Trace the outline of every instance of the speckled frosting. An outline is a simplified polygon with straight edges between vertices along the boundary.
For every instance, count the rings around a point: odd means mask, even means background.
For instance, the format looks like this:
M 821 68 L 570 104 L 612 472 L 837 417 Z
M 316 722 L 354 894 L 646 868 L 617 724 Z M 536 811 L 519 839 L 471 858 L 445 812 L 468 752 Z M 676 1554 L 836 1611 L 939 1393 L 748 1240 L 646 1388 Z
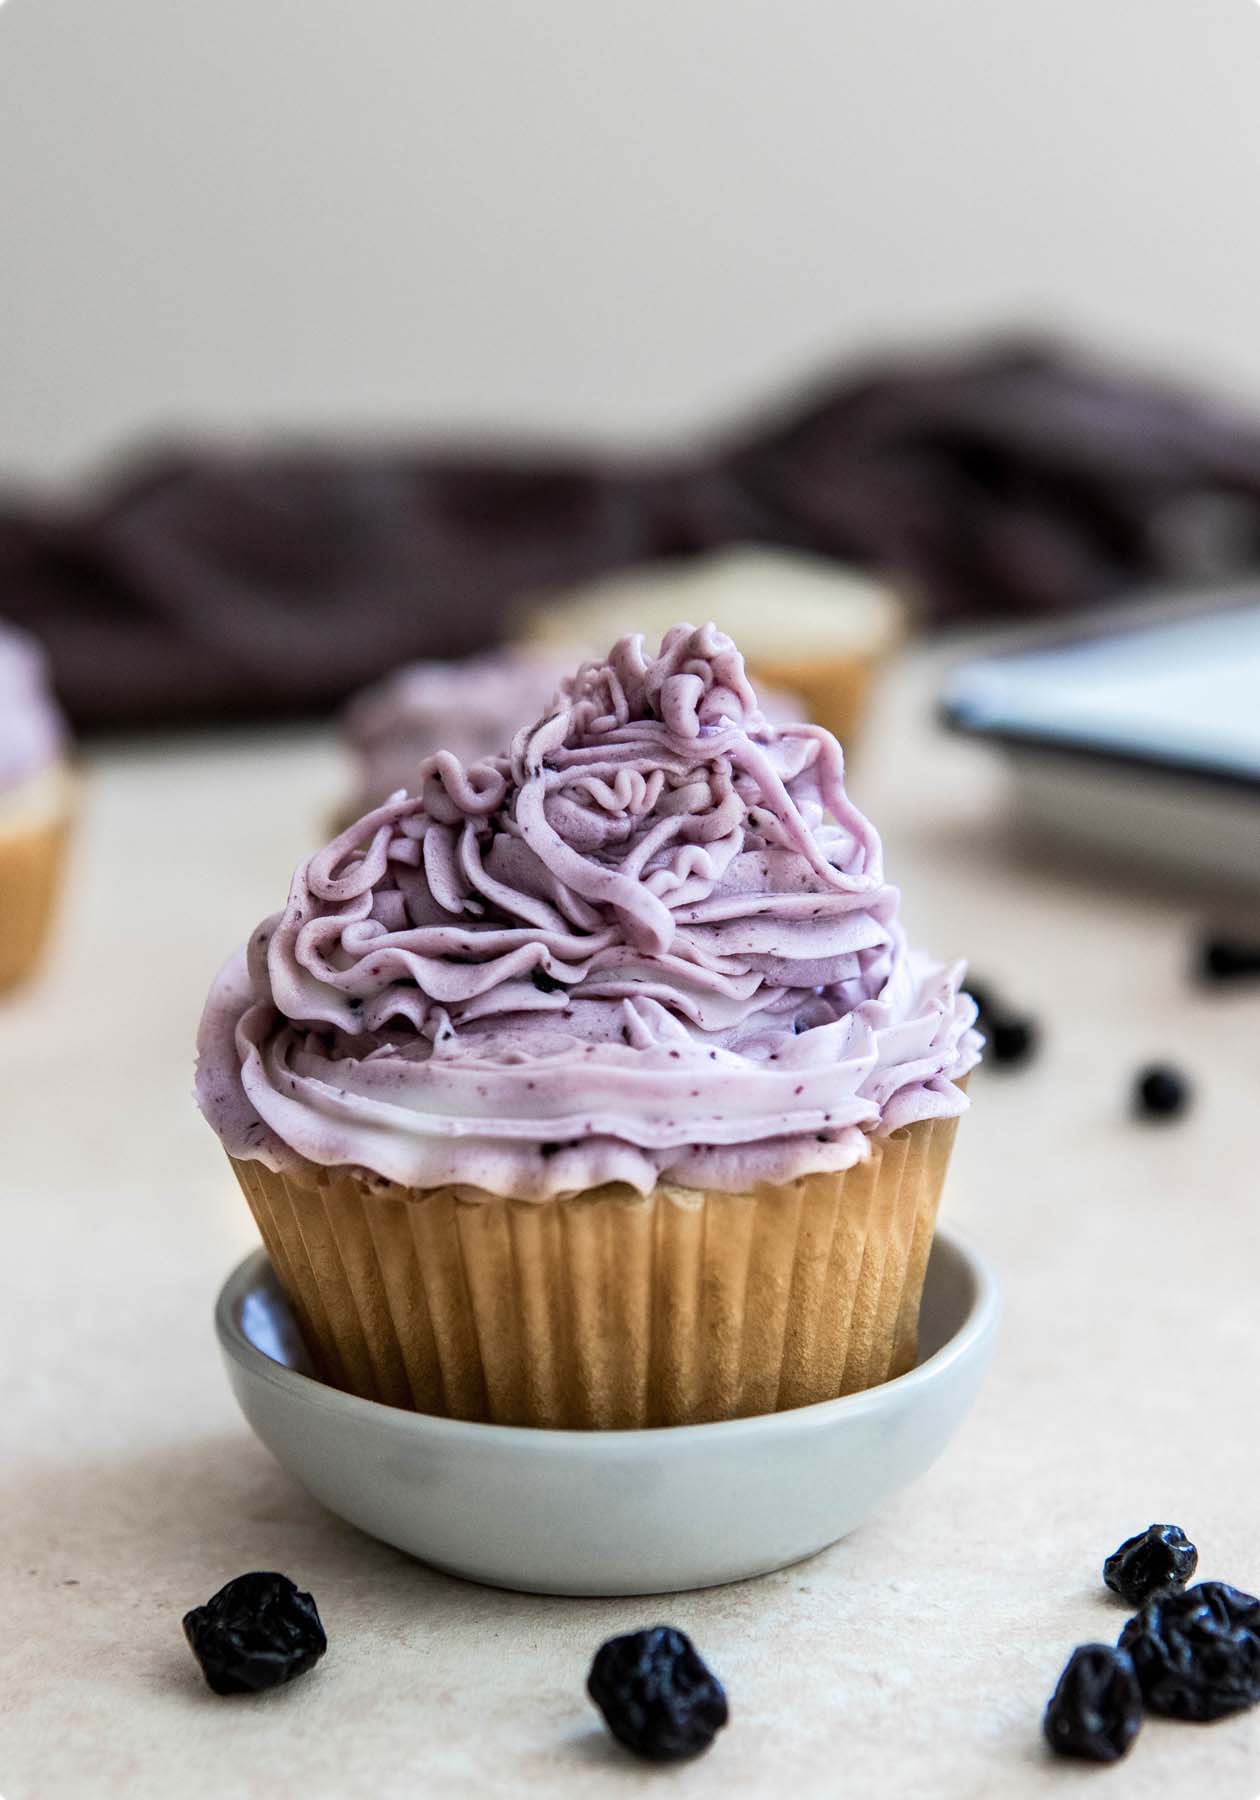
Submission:
M 54 764 L 64 750 L 65 726 L 49 691 L 44 654 L 35 641 L 13 627 L 0 624 L 0 790 L 14 786 Z
M 198 1102 L 232 1155 L 283 1169 L 302 1163 L 359 1167 L 412 1188 L 452 1184 L 538 1201 L 620 1181 L 646 1193 L 662 1180 L 725 1192 L 853 1165 L 867 1154 L 871 1135 L 966 1108 L 956 1082 L 978 1059 L 974 1004 L 960 990 L 961 972 L 906 949 L 875 829 L 845 796 L 840 746 L 822 727 L 766 722 L 734 644 L 714 628 L 678 625 L 653 657 L 634 635 L 576 673 L 545 718 L 517 733 L 510 754 L 467 767 L 445 751 L 420 764 L 410 797 L 396 794 L 298 867 L 284 911 L 266 920 L 215 980 L 199 1034 Z
M 358 694 L 347 707 L 342 722 L 343 737 L 356 765 L 355 814 L 381 804 L 398 790 L 412 791 L 422 762 L 438 750 L 449 750 L 465 765 L 499 753 L 522 724 L 531 723 L 548 710 L 575 659 L 555 651 L 525 647 L 497 649 L 456 661 L 429 660 L 405 665 Z M 798 696 L 764 687 L 758 691 L 761 711 L 770 722 L 783 723 L 803 717 L 804 707 Z

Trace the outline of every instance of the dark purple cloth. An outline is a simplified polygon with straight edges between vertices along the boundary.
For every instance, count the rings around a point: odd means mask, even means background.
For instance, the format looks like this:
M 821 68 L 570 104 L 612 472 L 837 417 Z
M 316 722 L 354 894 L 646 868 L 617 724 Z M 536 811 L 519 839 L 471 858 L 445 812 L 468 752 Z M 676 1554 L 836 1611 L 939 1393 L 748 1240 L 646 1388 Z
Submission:
M 513 459 L 341 448 L 171 455 L 97 506 L 76 513 L 0 507 L 0 609 L 44 640 L 62 701 L 80 730 L 325 708 L 402 660 L 467 653 L 502 636 L 518 597 L 640 561 L 748 540 L 806 548 L 906 578 L 928 621 L 987 615 L 1055 614 L 1182 571 L 1185 523 L 1202 503 L 1228 507 L 1238 560 L 1260 557 L 1260 427 L 1156 384 L 1036 347 L 1003 347 L 945 362 L 887 367 L 821 391 L 782 421 L 761 420 L 695 458 L 624 463 L 539 454 Z

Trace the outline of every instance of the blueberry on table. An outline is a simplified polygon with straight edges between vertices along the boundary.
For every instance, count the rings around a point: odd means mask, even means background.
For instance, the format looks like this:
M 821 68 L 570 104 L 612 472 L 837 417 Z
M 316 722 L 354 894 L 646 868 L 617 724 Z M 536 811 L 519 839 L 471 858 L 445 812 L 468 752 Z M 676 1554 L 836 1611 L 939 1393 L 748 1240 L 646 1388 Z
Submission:
M 1128 1539 L 1104 1561 L 1103 1574 L 1105 1585 L 1131 1606 L 1138 1607 L 1156 1591 L 1166 1588 L 1182 1589 L 1194 1574 L 1198 1560 L 1197 1550 L 1178 1526 L 1171 1524 L 1151 1524 L 1145 1531 Z
M 1175 1068 L 1165 1065 L 1151 1065 L 1139 1072 L 1134 1083 L 1134 1106 L 1139 1115 L 1148 1118 L 1173 1118 L 1183 1113 L 1189 1103 L 1190 1085 L 1184 1075 Z
M 1220 1582 L 1209 1581 L 1181 1591 L 1165 1590 L 1152 1595 L 1122 1631 L 1118 1646 L 1130 1653 L 1145 1703 L 1152 1711 L 1180 1719 L 1205 1722 L 1248 1708 L 1260 1700 L 1260 1600 Z
M 975 1003 L 977 1010 L 977 1027 L 984 1033 L 986 1040 L 986 1060 L 998 1066 L 1014 1067 L 1028 1060 L 1036 1049 L 1038 1034 L 1037 1026 L 1030 1017 L 1009 1010 L 989 984 L 968 979 L 965 990 Z
M 1029 1060 L 1034 1052 L 1037 1044 L 1037 1028 L 1032 1020 L 1023 1016 L 1001 1014 L 986 1019 L 984 1024 L 989 1058 L 995 1064 L 1006 1067 L 1015 1067 Z
M 1250 940 L 1224 933 L 1214 932 L 1206 935 L 1200 943 L 1197 960 L 1197 973 L 1202 980 L 1213 983 L 1260 977 L 1260 941 Z
M 1141 1725 L 1143 1713 L 1142 1696 L 1132 1661 L 1127 1651 L 1105 1644 L 1091 1643 L 1075 1648 L 1062 1674 L 1044 1716 L 1043 1729 L 1048 1743 L 1057 1753 L 1104 1763 L 1115 1762 L 1126 1754 Z
M 183 1630 L 211 1689 L 219 1694 L 258 1692 L 284 1683 L 309 1670 L 324 1655 L 328 1642 L 314 1600 L 283 1574 L 256 1571 L 244 1574 L 228 1582 L 206 1603 L 189 1611 L 183 1618 Z
M 613 1736 L 633 1753 L 649 1761 L 666 1762 L 691 1758 L 708 1749 L 716 1734 L 729 1720 L 725 1691 L 684 1633 L 666 1625 L 608 1639 L 595 1654 L 586 1686 Z

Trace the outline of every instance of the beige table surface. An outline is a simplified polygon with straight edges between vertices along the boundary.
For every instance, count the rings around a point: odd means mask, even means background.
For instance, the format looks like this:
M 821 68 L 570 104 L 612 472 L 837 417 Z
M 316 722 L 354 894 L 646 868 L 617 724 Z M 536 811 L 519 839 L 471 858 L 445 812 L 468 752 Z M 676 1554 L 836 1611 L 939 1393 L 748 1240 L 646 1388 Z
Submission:
M 0 1338 L 5 1362 L 0 1437 L 0 1790 L 5 1799 L 456 1795 L 787 1794 L 967 1800 L 1076 1793 L 1249 1800 L 1260 1793 L 1260 1712 L 1204 1728 L 1151 1721 L 1124 1767 L 1106 1771 L 1051 1762 L 1039 1740 L 1040 1710 L 1073 1643 L 1114 1636 L 1124 1616 L 1098 1586 L 1102 1554 L 1153 1518 L 1179 1520 L 1201 1546 L 1201 1574 L 1260 1588 L 1260 1194 L 1260 993 L 1207 996 L 1183 979 L 1200 903 L 1135 881 L 1094 884 L 1016 847 L 1006 828 L 999 773 L 982 750 L 941 736 L 927 723 L 937 665 L 920 654 L 890 675 L 852 788 L 882 828 L 915 939 L 972 963 L 1045 1022 L 1045 1052 L 1026 1073 L 977 1077 L 945 1205 L 997 1264 L 1008 1303 L 995 1366 L 976 1410 L 937 1468 L 877 1520 L 810 1562 L 747 1585 L 656 1600 L 572 1601 L 514 1596 L 442 1577 L 343 1526 L 298 1492 L 246 1430 L 227 1391 L 209 1321 L 217 1283 L 255 1239 L 223 1157 L 190 1102 L 190 1047 L 201 997 L 218 960 L 283 894 L 341 786 L 340 760 L 327 734 L 227 738 L 116 750 L 91 758 L 69 910 L 44 978 L 0 1011 Z M 687 1628 L 728 1683 L 734 1721 L 706 1759 L 668 1774 L 638 1768 L 609 1746 L 582 1691 L 590 1654 L 605 1635 L 664 1618 Z M 181 1638 L 179 1616 L 233 1574 L 254 1566 L 285 1569 L 317 1595 L 332 1645 L 315 1675 L 255 1701 L 220 1701 L 205 1688 Z M 1130 1072 L 1156 1054 L 1177 1059 L 1199 1082 L 1194 1115 L 1175 1127 L 1138 1127 L 1125 1114 Z

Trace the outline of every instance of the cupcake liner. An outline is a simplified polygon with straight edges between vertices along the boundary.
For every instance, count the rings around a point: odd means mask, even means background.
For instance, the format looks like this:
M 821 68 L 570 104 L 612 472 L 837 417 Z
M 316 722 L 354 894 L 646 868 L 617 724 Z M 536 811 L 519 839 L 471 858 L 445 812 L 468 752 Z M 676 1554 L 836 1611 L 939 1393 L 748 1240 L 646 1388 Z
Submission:
M 72 790 L 68 779 L 57 786 L 55 798 L 43 816 L 35 814 L 0 824 L 0 990 L 16 984 L 32 971 L 46 943 L 55 910 L 72 812 Z
M 828 728 L 848 753 L 859 736 L 866 712 L 874 673 L 883 657 L 879 654 L 852 653 L 840 657 L 823 654 L 816 659 L 770 658 L 749 659 L 754 680 L 798 694 L 806 701 L 810 719 Z
M 321 1378 L 370 1399 L 459 1418 L 537 1427 L 607 1429 L 715 1421 L 809 1404 L 881 1382 L 914 1365 L 920 1295 L 956 1119 L 923 1121 L 872 1143 L 870 1159 L 841 1174 L 818 1174 L 742 1194 L 710 1193 L 663 1184 L 647 1198 L 621 1185 L 544 1203 L 505 1200 L 466 1188 L 407 1190 L 351 1170 L 271 1171 L 258 1162 L 232 1162 Z

